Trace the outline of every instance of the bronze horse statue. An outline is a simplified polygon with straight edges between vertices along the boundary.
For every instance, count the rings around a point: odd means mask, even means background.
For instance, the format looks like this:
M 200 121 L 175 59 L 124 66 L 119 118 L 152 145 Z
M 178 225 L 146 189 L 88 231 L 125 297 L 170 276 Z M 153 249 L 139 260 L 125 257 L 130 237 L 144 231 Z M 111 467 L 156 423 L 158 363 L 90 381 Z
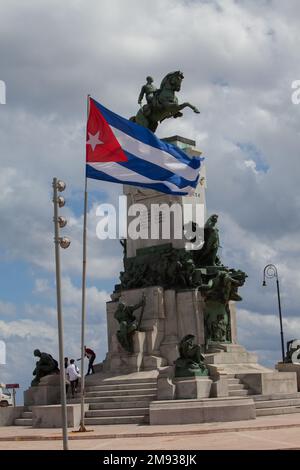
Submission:
M 141 107 L 136 116 L 131 117 L 130 120 L 140 125 L 148 128 L 154 133 L 159 125 L 157 124 L 167 118 L 176 118 L 182 116 L 181 110 L 187 107 L 191 108 L 196 114 L 201 112 L 194 106 L 187 102 L 179 104 L 175 93 L 181 90 L 181 83 L 184 77 L 183 73 L 179 71 L 175 71 L 167 74 L 162 81 L 159 89 L 154 91 L 153 97 L 149 103 Z

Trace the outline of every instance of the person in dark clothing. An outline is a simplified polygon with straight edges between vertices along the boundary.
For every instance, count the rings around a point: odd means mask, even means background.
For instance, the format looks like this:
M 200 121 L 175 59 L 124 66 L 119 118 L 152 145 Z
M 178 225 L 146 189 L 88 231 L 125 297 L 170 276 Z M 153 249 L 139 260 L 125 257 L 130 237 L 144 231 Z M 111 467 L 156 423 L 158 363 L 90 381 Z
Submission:
M 70 383 L 68 379 L 67 370 L 69 363 L 68 357 L 65 357 L 64 360 L 65 376 L 65 380 L 66 396 L 68 393 Z
M 92 375 L 93 374 L 95 373 L 93 365 L 94 361 L 96 357 L 96 355 L 94 351 L 89 348 L 88 349 L 85 345 L 84 350 L 85 348 L 85 357 L 87 357 L 89 359 L 88 370 L 86 375 L 89 375 L 91 370 Z

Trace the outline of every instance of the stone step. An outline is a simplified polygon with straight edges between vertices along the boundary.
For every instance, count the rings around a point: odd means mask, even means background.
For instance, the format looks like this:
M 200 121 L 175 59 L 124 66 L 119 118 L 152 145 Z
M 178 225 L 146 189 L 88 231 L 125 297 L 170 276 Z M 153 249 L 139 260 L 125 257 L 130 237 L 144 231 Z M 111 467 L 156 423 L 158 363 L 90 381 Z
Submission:
M 86 412 L 85 415 L 87 418 L 104 417 L 113 417 L 134 416 L 145 416 L 149 415 L 149 406 L 145 408 L 125 408 L 121 409 L 113 408 L 115 409 L 95 410 L 91 410 Z
M 26 411 L 22 413 L 22 418 L 30 418 L 31 420 L 32 416 L 32 411 Z
M 256 409 L 256 416 L 263 416 L 276 415 L 285 414 L 300 413 L 300 405 L 299 407 L 293 406 L 280 406 L 282 407 L 266 408 Z
M 91 380 L 87 379 L 86 382 L 86 386 L 89 386 L 89 382 L 92 382 L 90 386 L 99 385 L 106 385 L 104 384 L 111 385 L 115 386 L 113 385 L 131 384 L 146 383 L 157 384 L 157 378 L 145 378 L 125 379 L 111 379 L 107 380 L 99 379 L 99 382 L 93 376 Z
M 248 389 L 244 389 L 242 390 L 229 390 L 228 393 L 230 397 L 239 396 L 246 396 L 251 394 L 251 393 Z
M 281 406 L 285 407 L 290 406 L 300 406 L 300 399 L 298 398 L 294 399 L 289 399 L 270 400 L 266 401 L 256 401 L 255 404 L 256 409 L 267 408 L 281 407 Z
M 249 388 L 245 385 L 241 383 L 237 384 L 228 384 L 228 389 L 231 390 L 242 390 L 247 389 Z
M 243 346 L 236 344 L 224 344 L 223 346 L 213 345 L 212 344 L 208 346 L 208 349 L 207 354 L 226 353 L 243 354 L 247 352 Z
M 126 402 L 127 401 L 152 401 L 156 399 L 157 395 L 155 394 L 146 394 L 142 395 L 132 395 L 122 396 L 122 401 Z M 116 396 L 86 397 L 85 400 L 86 403 L 93 403 L 112 402 L 116 402 L 120 401 L 120 395 Z
M 226 366 L 234 367 L 236 364 L 243 365 L 243 368 L 246 370 L 252 366 L 252 365 L 257 363 L 257 357 L 255 354 L 247 352 L 219 352 L 211 354 L 206 354 L 205 359 L 206 364 L 213 365 L 222 369 Z
M 138 401 L 125 401 L 127 402 L 122 401 L 97 403 L 90 403 L 89 406 L 89 410 L 98 410 L 113 409 L 144 408 L 149 408 L 149 406 L 150 400 L 146 401 L 142 400 Z
M 275 394 L 267 395 L 254 395 L 253 398 L 256 402 L 261 401 L 268 401 L 286 399 L 294 399 L 299 398 L 300 400 L 300 392 L 294 392 L 296 393 L 288 394 L 284 393 L 273 395 Z
M 229 378 L 228 381 L 229 386 L 231 384 L 238 384 L 242 383 L 240 379 L 236 378 Z
M 32 426 L 32 419 L 28 418 L 16 418 L 14 424 L 17 426 Z
M 81 399 L 80 395 L 76 394 L 78 395 L 75 395 L 75 398 L 69 397 L 67 397 L 67 404 L 79 404 L 81 403 Z
M 111 385 L 113 384 L 105 384 L 89 386 L 86 387 L 86 391 L 89 392 L 99 391 L 114 390 L 131 390 L 133 391 L 137 389 L 150 389 L 157 388 L 155 383 L 150 382 L 146 382 L 144 383 L 135 383 L 117 384 Z
M 153 394 L 157 392 L 157 389 L 153 387 L 153 388 L 142 389 L 128 390 L 121 389 L 117 390 L 112 389 L 108 390 L 98 391 L 86 392 L 85 396 L 88 398 L 93 397 L 111 396 L 109 397 L 117 396 L 123 396 L 121 397 L 133 395 L 137 396 L 138 395 Z
M 135 416 L 130 416 L 110 417 L 106 417 L 86 418 L 85 420 L 85 424 L 88 425 L 95 425 L 116 424 L 140 424 L 145 423 L 145 424 L 149 422 L 148 416 L 146 417 L 143 415 L 137 415 Z

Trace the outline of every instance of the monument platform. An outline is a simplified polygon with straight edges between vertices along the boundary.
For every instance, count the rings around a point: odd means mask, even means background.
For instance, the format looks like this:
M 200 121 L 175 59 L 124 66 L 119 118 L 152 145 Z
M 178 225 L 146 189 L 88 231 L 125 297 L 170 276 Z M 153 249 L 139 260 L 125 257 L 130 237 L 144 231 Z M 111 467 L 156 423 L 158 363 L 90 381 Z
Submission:
M 292 414 L 300 412 L 300 393 L 282 393 L 272 389 L 269 394 L 254 393 L 234 374 L 221 374 L 219 378 L 212 376 L 208 377 L 175 379 L 170 376 L 171 366 L 162 368 L 125 374 L 113 375 L 109 373 L 99 372 L 86 378 L 86 389 L 85 402 L 86 406 L 85 421 L 87 425 L 123 425 L 127 424 L 154 425 L 150 413 L 161 416 L 163 420 L 167 420 L 171 410 L 178 409 L 177 418 L 179 424 L 182 415 L 190 416 L 193 423 L 198 422 L 208 422 L 233 421 L 237 419 L 252 420 L 258 416 L 266 416 L 278 414 Z M 34 427 L 60 427 L 60 405 L 58 401 L 53 407 L 46 405 L 32 405 L 21 407 L 9 407 L 0 409 L 0 425 L 5 426 L 18 425 Z M 80 400 L 79 394 L 76 398 L 68 400 L 69 427 L 76 426 L 79 418 L 78 412 Z M 285 373 L 277 372 L 281 382 L 285 380 Z M 197 414 L 184 411 L 196 407 Z M 183 385 L 178 395 L 178 380 Z M 202 382 L 203 387 L 195 386 L 196 382 Z M 95 367 L 101 369 L 100 364 Z M 184 399 L 179 396 L 190 397 Z
M 182 400 L 162 401 L 152 402 L 150 405 L 150 425 L 165 424 L 185 424 L 234 421 L 247 420 L 256 418 L 256 413 L 254 401 L 250 398 L 238 397 L 228 397 L 224 398 L 218 398 Z

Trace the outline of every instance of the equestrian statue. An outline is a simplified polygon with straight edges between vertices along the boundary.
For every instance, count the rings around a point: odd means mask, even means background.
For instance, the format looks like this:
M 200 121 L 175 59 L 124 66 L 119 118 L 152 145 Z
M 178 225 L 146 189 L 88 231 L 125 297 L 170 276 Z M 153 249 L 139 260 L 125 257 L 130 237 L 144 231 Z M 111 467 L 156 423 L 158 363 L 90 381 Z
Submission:
M 158 126 L 158 123 L 168 118 L 176 118 L 182 116 L 181 110 L 187 107 L 191 108 L 196 114 L 201 112 L 194 106 L 188 102 L 186 102 L 179 104 L 174 92 L 179 92 L 181 88 L 181 83 L 184 77 L 183 73 L 179 71 L 175 71 L 167 74 L 162 81 L 159 90 L 154 87 L 152 77 L 147 77 L 147 83 L 143 86 L 139 95 L 138 102 L 140 104 L 140 108 L 136 115 L 130 118 L 130 120 L 155 132 Z M 142 105 L 142 100 L 145 95 L 147 104 Z

